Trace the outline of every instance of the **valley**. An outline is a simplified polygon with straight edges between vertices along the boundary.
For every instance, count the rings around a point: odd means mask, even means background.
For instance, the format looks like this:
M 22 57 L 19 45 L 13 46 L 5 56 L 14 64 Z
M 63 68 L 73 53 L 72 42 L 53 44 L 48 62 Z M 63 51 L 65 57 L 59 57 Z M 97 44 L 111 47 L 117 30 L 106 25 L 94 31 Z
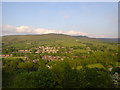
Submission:
M 106 42 L 99 39 L 95 39 L 86 37 L 77 37 L 61 34 L 45 34 L 41 35 L 19 35 L 3 36 L 2 39 L 2 54 L 1 54 L 3 65 L 3 74 L 6 76 L 3 76 L 3 87 L 6 88 L 10 88 L 14 87 L 19 88 L 19 87 L 24 88 L 39 88 L 43 87 L 58 88 L 63 88 L 68 87 L 75 88 L 79 87 L 80 88 L 87 88 L 85 87 L 92 88 L 101 88 L 99 87 L 108 88 L 113 88 L 120 87 L 119 81 L 120 79 L 117 79 L 117 81 L 114 81 L 113 77 L 116 72 L 119 76 L 120 74 L 120 63 L 118 49 L 120 47 L 119 43 L 115 42 Z

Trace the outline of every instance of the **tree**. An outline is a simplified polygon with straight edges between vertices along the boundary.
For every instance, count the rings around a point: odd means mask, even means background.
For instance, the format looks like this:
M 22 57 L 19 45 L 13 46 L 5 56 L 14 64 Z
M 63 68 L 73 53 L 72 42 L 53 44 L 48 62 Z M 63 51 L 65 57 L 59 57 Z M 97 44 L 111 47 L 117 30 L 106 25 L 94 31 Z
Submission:
M 50 69 L 44 68 L 40 68 L 38 71 L 34 72 L 23 72 L 17 75 L 14 80 L 13 83 L 12 87 L 17 88 L 54 88 L 55 84 L 54 77 L 54 73 L 49 70 Z

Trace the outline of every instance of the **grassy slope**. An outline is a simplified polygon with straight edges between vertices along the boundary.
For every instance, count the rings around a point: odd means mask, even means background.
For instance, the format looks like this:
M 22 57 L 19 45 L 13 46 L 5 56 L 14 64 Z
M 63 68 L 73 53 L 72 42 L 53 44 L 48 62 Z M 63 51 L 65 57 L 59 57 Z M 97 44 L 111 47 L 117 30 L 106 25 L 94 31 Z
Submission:
M 52 46 L 50 45 L 55 46 L 69 46 L 67 47 L 74 46 L 80 46 L 84 48 L 86 45 L 86 43 L 91 44 L 95 47 L 100 46 L 104 46 L 109 47 L 115 49 L 116 45 L 116 43 L 102 42 L 101 40 L 88 38 L 86 37 L 74 37 L 66 35 L 60 34 L 46 34 L 44 35 L 19 35 L 3 36 L 2 38 L 2 42 L 4 47 L 13 46 L 13 47 L 24 48 L 28 48 L 37 47 L 41 45 Z

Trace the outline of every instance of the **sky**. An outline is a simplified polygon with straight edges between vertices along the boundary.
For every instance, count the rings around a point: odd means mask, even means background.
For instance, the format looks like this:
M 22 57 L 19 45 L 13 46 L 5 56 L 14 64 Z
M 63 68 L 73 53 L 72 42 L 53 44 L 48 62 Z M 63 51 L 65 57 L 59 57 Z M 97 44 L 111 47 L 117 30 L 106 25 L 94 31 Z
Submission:
M 53 33 L 73 35 L 81 35 L 90 37 L 107 38 L 113 38 L 118 37 L 118 3 L 116 2 L 3 2 L 2 5 L 2 35 L 17 35 L 36 34 L 42 34 Z

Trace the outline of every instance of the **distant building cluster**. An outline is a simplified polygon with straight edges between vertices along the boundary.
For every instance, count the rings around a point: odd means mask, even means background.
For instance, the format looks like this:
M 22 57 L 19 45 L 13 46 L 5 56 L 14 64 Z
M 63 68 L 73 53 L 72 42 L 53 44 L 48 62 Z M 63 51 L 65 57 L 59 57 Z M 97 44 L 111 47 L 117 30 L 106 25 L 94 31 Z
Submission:
M 42 59 L 50 61 L 60 60 L 64 60 L 64 58 L 62 58 L 59 56 L 54 56 L 45 55 L 41 57 L 43 58 Z
M 34 53 L 57 53 L 59 48 L 61 47 L 46 47 L 42 46 L 38 48 L 35 48 L 38 50 Z
M 65 58 L 69 58 L 65 56 L 57 56 L 51 55 L 59 52 L 63 52 L 63 54 L 68 53 L 72 53 L 73 48 L 59 47 L 45 46 L 38 46 L 40 47 L 35 47 L 28 49 L 23 49 L 16 48 L 15 47 L 16 51 L 11 53 L 23 53 L 22 55 L 26 55 L 28 53 L 33 53 L 40 54 L 41 56 L 41 59 L 49 61 L 54 61 L 58 60 L 61 61 L 65 59 Z M 8 54 L 4 55 L 6 54 L 0 56 L 4 57 L 2 58 L 9 57 L 15 57 L 16 54 L 15 55 L 13 54 L 14 55 L 10 54 L 11 55 Z M 32 62 L 36 63 L 40 60 L 33 59 Z M 77 55 L 75 58 L 74 55 L 71 59 L 77 58 Z M 25 62 L 29 62 L 30 61 L 25 59 Z M 42 53 L 45 54 L 46 54 L 46 55 L 43 55 L 42 54 Z M 29 58 L 25 56 L 23 56 L 26 58 Z M 50 55 L 47 55 L 48 53 L 49 54 L 50 52 Z

